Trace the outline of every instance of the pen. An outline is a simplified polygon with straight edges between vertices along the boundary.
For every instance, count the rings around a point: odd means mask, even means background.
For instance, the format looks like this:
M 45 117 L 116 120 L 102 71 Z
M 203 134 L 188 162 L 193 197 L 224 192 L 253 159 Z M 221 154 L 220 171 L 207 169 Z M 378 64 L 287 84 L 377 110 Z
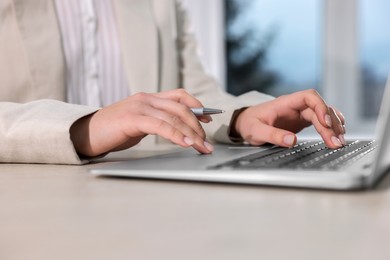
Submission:
M 199 116 L 205 115 L 209 115 L 223 113 L 226 111 L 218 109 L 210 108 L 205 108 L 201 107 L 199 108 L 191 108 L 191 112 L 192 111 L 194 115 Z

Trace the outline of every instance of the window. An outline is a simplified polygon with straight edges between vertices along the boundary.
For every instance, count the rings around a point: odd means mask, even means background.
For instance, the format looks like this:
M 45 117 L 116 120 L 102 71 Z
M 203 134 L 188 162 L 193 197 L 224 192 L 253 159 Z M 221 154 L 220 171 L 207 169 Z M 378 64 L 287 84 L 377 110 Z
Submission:
M 321 7 L 321 0 L 296 0 L 292 1 L 278 0 L 227 0 L 226 5 L 226 23 L 227 59 L 228 91 L 234 94 L 240 94 L 252 90 L 258 90 L 276 96 L 304 89 L 313 88 L 320 90 L 321 64 L 321 22 L 322 18 Z
M 385 28 L 390 22 L 390 16 L 386 15 L 390 7 L 390 0 L 296 0 L 292 1 L 278 0 L 225 0 L 227 80 L 227 90 L 235 95 L 254 89 L 277 96 L 302 89 L 315 88 L 323 95 L 330 104 L 340 109 L 347 117 L 349 130 L 353 132 L 372 130 L 374 125 L 387 76 L 390 70 L 390 35 Z
M 362 104 L 360 112 L 364 118 L 371 118 L 377 115 L 387 77 L 390 70 L 390 33 L 388 33 L 386 27 L 390 22 L 390 16 L 387 14 L 390 9 L 390 1 L 386 0 L 360 0 L 359 7 L 359 23 L 360 57 L 362 84 L 362 91 L 361 102 Z
M 214 0 L 185 0 L 189 5 L 189 9 L 201 47 L 205 64 L 209 70 L 228 91 L 236 95 L 254 89 L 277 96 L 286 93 L 308 88 L 316 88 L 325 98 L 327 102 L 341 110 L 347 118 L 348 124 L 347 129 L 350 137 L 355 133 L 359 135 L 368 131 L 373 132 L 385 81 L 390 68 L 390 36 L 386 27 L 390 22 L 390 16 L 386 14 L 390 8 L 390 0 Z M 224 34 L 227 41 L 222 41 Z

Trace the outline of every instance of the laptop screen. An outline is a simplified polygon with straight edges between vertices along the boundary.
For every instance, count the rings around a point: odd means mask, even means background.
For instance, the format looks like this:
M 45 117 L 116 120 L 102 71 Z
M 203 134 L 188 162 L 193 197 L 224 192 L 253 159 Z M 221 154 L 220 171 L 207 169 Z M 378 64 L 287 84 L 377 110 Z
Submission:
M 389 74 L 385 90 L 382 100 L 380 111 L 377 123 L 376 136 L 377 140 L 380 145 L 379 149 L 377 151 L 377 157 L 376 164 L 374 170 L 375 175 L 371 176 L 372 181 L 376 180 L 388 170 L 390 165 L 390 72 Z

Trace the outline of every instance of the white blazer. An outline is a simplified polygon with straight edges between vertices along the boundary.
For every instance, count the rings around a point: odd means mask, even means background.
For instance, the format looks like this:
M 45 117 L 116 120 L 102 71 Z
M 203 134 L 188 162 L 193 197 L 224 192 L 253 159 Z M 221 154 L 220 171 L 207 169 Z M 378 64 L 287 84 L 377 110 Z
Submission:
M 75 150 L 69 136 L 69 128 L 78 119 L 99 109 L 65 103 L 65 66 L 60 33 L 53 0 L 0 0 L 0 145 L 0 162 L 50 163 L 77 164 L 87 162 L 80 159 Z M 132 93 L 143 92 L 156 92 L 179 88 L 183 88 L 196 97 L 206 106 L 223 108 L 228 112 L 214 117 L 214 121 L 204 126 L 210 141 L 229 142 L 228 127 L 232 114 L 238 108 L 263 102 L 272 98 L 255 91 L 236 98 L 220 90 L 214 79 L 205 73 L 197 53 L 198 46 L 191 32 L 186 13 L 180 1 L 170 0 L 112 0 L 117 17 L 125 71 Z M 141 142 L 141 147 L 149 147 L 165 141 L 150 135 Z

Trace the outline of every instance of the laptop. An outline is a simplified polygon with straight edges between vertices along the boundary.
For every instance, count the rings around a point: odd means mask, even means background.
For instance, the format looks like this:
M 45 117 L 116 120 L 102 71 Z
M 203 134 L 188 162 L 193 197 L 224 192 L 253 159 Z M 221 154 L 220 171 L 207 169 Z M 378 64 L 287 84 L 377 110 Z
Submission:
M 358 140 L 348 141 L 345 147 L 337 149 L 328 149 L 322 141 L 306 141 L 300 142 L 292 148 L 283 148 L 269 145 L 257 147 L 245 145 L 238 146 L 226 145 L 216 145 L 214 152 L 210 155 L 202 155 L 191 148 L 156 156 L 113 163 L 91 169 L 91 173 L 97 175 L 136 178 L 225 183 L 294 187 L 320 189 L 348 190 L 367 189 L 372 188 L 390 169 L 390 76 L 389 76 L 382 102 L 377 125 L 376 140 Z

